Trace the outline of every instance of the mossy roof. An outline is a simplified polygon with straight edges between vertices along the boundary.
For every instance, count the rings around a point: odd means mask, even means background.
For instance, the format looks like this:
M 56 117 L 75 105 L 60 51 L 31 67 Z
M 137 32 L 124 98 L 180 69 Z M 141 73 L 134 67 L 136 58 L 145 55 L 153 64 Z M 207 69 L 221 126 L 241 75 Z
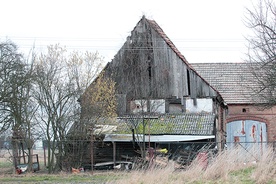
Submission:
M 113 133 L 122 134 L 131 134 L 133 128 L 136 133 L 143 134 L 143 123 L 145 128 L 145 134 L 158 135 L 214 135 L 215 114 L 205 114 L 207 113 L 199 114 L 187 114 L 180 114 L 174 115 L 170 114 L 155 116 L 148 116 L 135 115 L 120 117 L 118 119 L 117 130 Z

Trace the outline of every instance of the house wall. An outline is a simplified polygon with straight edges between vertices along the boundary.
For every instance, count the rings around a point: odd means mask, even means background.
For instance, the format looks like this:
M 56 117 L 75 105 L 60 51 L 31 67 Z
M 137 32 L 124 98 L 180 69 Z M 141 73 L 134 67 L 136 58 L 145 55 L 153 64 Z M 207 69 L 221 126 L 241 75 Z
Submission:
M 275 107 L 268 109 L 262 109 L 258 107 L 251 105 L 250 105 L 229 104 L 228 105 L 228 114 L 226 118 L 227 123 L 237 120 L 251 120 L 260 121 L 266 123 L 267 127 L 267 137 L 268 142 L 272 142 L 276 141 L 276 107 Z

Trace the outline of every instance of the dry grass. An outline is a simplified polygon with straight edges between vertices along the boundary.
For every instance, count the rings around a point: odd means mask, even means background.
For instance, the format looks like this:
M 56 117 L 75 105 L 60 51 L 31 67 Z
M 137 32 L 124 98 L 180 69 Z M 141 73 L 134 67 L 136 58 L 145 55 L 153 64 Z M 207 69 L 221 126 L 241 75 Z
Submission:
M 262 156 L 257 164 L 256 168 L 253 172 L 251 177 L 258 183 L 265 183 L 270 179 L 274 179 L 275 184 L 276 182 L 276 165 L 275 152 L 274 154 L 271 148 L 264 153 L 263 152 Z
M 57 175 L 49 175 L 42 173 L 36 173 L 23 175 L 18 178 L 19 176 L 13 174 L 8 176 L 2 175 L 0 177 L 0 183 L 6 182 L 8 183 L 13 182 L 24 181 L 27 183 L 90 183 L 129 184 L 156 184 L 163 183 L 161 184 L 204 183 L 227 183 L 231 184 L 233 183 L 237 184 L 252 183 L 262 184 L 267 183 L 276 183 L 276 165 L 275 152 L 273 152 L 271 148 L 268 148 L 262 153 L 256 149 L 246 150 L 242 148 L 238 148 L 236 149 L 226 150 L 214 156 L 210 156 L 208 159 L 208 164 L 207 168 L 204 161 L 197 159 L 190 165 L 184 169 L 175 169 L 179 166 L 175 162 L 171 161 L 164 167 L 145 170 L 132 170 L 128 172 L 108 171 L 110 172 L 95 172 L 93 176 L 88 173 L 79 174 L 61 173 Z
M 154 169 L 141 171 L 137 170 L 122 174 L 116 181 L 111 181 L 108 183 L 114 183 L 123 184 L 127 183 L 134 184 L 156 184 L 160 183 L 165 184 L 192 183 L 261 183 L 259 184 L 268 183 L 276 183 L 276 166 L 275 155 L 271 148 L 267 148 L 262 154 L 256 149 L 246 150 L 242 148 L 235 149 L 227 150 L 222 152 L 215 157 L 207 159 L 209 160 L 208 166 L 205 169 L 205 165 L 197 159 L 188 167 L 184 170 L 175 170 L 174 163 L 170 162 L 164 169 Z

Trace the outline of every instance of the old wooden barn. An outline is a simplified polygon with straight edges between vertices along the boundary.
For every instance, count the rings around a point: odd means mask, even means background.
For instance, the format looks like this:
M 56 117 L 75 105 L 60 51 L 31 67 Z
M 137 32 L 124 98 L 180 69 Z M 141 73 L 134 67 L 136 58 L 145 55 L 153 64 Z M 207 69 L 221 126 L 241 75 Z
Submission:
M 161 145 L 167 149 L 171 149 L 170 145 L 178 142 L 205 141 L 216 141 L 218 149 L 222 149 L 225 142 L 225 119 L 227 106 L 219 92 L 214 88 L 200 75 L 196 71 L 188 62 L 175 46 L 162 29 L 154 20 L 150 20 L 143 16 L 131 32 L 126 41 L 112 61 L 108 63 L 104 69 L 104 76 L 111 78 L 116 82 L 116 94 L 118 103 L 117 110 L 118 117 L 116 123 L 112 125 L 114 129 L 108 127 L 109 131 L 102 134 L 104 151 L 100 153 L 100 147 L 94 148 L 99 152 L 95 153 L 94 163 L 105 161 L 118 161 L 122 159 L 122 155 L 130 155 L 129 150 L 135 155 L 134 151 L 135 143 L 140 136 L 144 136 L 144 142 L 146 141 L 148 146 Z M 138 128 L 140 124 L 147 125 L 143 132 Z M 109 125 L 97 125 L 106 128 Z M 87 158 L 90 152 L 88 145 Z M 101 158 L 96 157 L 100 154 L 102 154 Z

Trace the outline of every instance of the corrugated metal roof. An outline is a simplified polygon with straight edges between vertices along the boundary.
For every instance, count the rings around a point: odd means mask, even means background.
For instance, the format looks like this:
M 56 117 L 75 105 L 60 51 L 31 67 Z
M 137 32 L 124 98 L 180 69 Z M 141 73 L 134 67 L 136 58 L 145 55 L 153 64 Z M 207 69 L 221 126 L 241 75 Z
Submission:
M 213 135 L 206 136 L 188 135 L 145 135 L 145 141 L 148 142 L 170 142 L 189 141 L 195 141 L 197 140 L 212 139 L 216 137 Z M 115 142 L 129 142 L 133 141 L 133 138 L 131 134 L 106 134 L 104 140 L 102 141 L 110 142 L 114 141 Z M 143 140 L 143 137 L 140 133 L 139 135 L 135 135 L 136 140 Z
M 134 129 L 136 134 L 143 134 L 143 122 L 145 126 L 145 133 L 153 135 L 214 135 L 214 130 L 215 114 L 190 114 L 172 115 L 161 115 L 157 117 L 155 116 L 140 116 L 132 116 L 122 117 L 118 118 L 118 124 L 117 130 L 113 133 L 124 134 L 132 134 L 131 129 Z
M 243 104 L 254 103 L 251 97 L 252 93 L 252 89 L 256 84 L 253 79 L 254 79 L 250 67 L 247 63 L 193 63 L 192 65 L 197 72 L 204 78 L 214 87 L 218 90 L 227 104 Z

